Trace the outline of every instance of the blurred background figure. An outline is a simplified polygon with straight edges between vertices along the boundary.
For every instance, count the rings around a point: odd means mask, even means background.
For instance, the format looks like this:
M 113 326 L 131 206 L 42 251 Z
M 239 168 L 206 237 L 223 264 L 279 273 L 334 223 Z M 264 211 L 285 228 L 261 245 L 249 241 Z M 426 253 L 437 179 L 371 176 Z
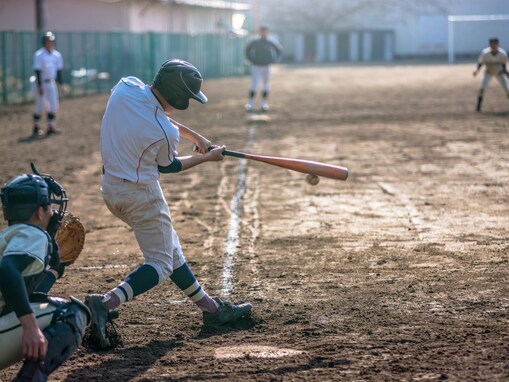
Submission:
M 248 43 L 245 51 L 246 57 L 251 65 L 251 84 L 249 90 L 249 95 L 248 102 L 245 106 L 246 110 L 250 112 L 255 110 L 254 106 L 257 88 L 260 80 L 262 81 L 261 106 L 261 111 L 265 113 L 268 109 L 268 105 L 267 101 L 270 88 L 270 65 L 277 61 L 281 56 L 283 49 L 281 45 L 275 40 L 269 36 L 269 29 L 263 25 L 260 29 L 260 35 Z
M 477 75 L 483 65 L 485 65 L 485 71 L 478 94 L 476 111 L 480 112 L 482 105 L 484 92 L 487 87 L 490 80 L 493 77 L 497 78 L 509 98 L 509 86 L 506 78 L 509 74 L 506 67 L 507 59 L 507 54 L 505 50 L 499 47 L 499 39 L 494 37 L 489 39 L 489 45 L 487 48 L 483 49 L 479 57 L 477 66 L 473 73 L 474 77 Z
M 62 69 L 63 71 L 63 59 L 61 53 L 54 49 L 55 35 L 51 32 L 46 32 L 42 38 L 42 48 L 38 50 L 34 53 L 34 61 L 33 68 L 35 72 L 35 78 L 32 79 L 32 88 L 35 98 L 35 104 L 33 114 L 33 137 L 41 136 L 43 133 L 40 127 L 41 114 L 47 111 L 47 119 L 48 127 L 46 131 L 46 136 L 60 132 L 55 127 L 56 114 L 59 107 L 59 95 L 56 82 L 59 84 L 61 93 L 64 93 Z

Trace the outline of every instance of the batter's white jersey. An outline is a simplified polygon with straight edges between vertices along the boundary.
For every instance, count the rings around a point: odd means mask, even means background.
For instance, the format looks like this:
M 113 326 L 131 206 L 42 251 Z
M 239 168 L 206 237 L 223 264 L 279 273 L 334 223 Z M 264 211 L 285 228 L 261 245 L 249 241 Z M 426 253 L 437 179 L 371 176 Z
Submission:
M 490 47 L 486 47 L 481 53 L 478 60 L 479 64 L 485 65 L 486 69 L 486 73 L 492 76 L 496 76 L 502 73 L 502 65 L 507 63 L 507 54 L 505 50 L 498 48 L 498 52 L 495 54 L 492 53 Z
M 136 77 L 127 77 L 121 79 L 113 89 L 103 117 L 100 135 L 101 153 L 105 174 L 136 183 L 147 184 L 158 180 L 160 175 L 157 166 L 168 166 L 178 154 L 177 147 L 179 140 L 179 134 L 178 127 L 172 124 L 164 112 L 161 105 L 148 86 Z

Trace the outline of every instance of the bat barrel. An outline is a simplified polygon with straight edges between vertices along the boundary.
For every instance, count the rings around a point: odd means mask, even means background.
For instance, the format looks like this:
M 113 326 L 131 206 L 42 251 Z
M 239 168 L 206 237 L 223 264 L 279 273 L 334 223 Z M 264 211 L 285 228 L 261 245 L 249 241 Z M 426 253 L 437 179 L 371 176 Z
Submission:
M 254 160 L 273 165 L 302 173 L 311 174 L 327 178 L 341 180 L 346 180 L 348 176 L 348 168 L 317 162 L 297 159 L 296 159 L 256 155 L 233 151 L 226 150 L 222 153 L 225 155 Z

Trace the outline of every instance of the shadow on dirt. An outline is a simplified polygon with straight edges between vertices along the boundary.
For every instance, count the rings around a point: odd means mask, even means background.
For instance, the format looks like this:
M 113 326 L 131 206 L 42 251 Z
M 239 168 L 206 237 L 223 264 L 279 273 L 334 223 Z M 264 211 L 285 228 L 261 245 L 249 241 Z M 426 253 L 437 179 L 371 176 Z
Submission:
M 77 381 L 127 381 L 146 372 L 148 369 L 152 368 L 157 361 L 167 353 L 172 350 L 183 346 L 183 341 L 176 339 L 162 341 L 158 340 L 153 340 L 145 346 L 133 347 L 125 349 L 120 349 L 101 352 L 96 352 L 96 356 L 104 360 L 98 365 L 83 366 L 72 371 L 65 380 L 66 382 Z
M 484 111 L 480 113 L 486 116 L 501 117 L 508 117 L 509 115 L 509 111 Z
M 248 330 L 258 325 L 261 321 L 254 318 L 252 314 L 247 316 L 242 317 L 231 323 L 225 324 L 219 327 L 212 327 L 202 326 L 200 331 L 195 338 L 198 339 L 203 339 L 211 337 L 218 335 L 223 335 L 230 332 Z

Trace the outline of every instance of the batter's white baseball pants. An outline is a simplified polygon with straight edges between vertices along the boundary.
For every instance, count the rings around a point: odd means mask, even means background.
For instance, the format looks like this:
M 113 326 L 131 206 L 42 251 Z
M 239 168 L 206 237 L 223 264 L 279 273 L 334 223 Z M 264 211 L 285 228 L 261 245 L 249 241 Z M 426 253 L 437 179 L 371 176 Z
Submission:
M 172 225 L 170 211 L 159 182 L 155 181 L 149 184 L 138 184 L 106 174 L 102 175 L 102 196 L 109 210 L 117 217 L 130 226 L 133 230 L 137 241 L 145 259 L 145 263 L 153 267 L 159 275 L 159 282 L 163 281 L 171 275 L 173 271 L 184 264 L 185 260 L 178 236 Z

